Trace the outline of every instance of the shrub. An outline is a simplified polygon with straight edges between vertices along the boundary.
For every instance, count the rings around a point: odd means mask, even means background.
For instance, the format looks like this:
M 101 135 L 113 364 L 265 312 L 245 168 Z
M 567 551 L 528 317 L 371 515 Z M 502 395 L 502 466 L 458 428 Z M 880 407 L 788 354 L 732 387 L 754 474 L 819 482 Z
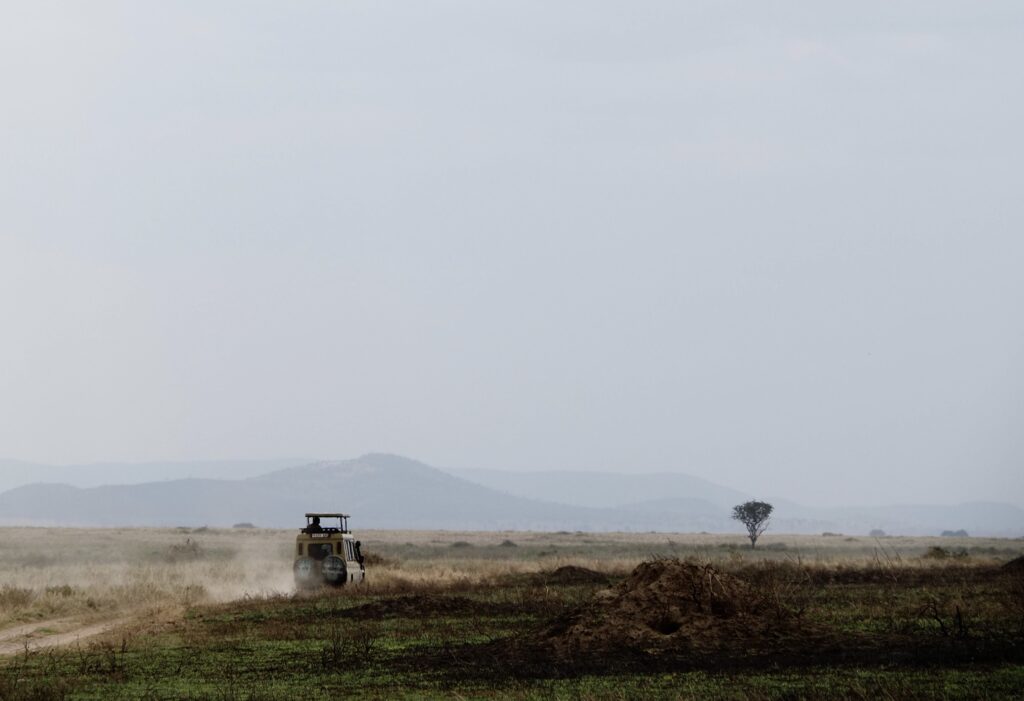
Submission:
M 933 559 L 941 559 L 956 558 L 960 559 L 969 557 L 967 550 L 963 548 L 952 549 L 948 549 L 938 546 L 930 546 L 923 557 Z
M 509 539 L 505 539 L 500 543 L 499 547 L 507 547 L 505 548 L 514 547 L 518 547 L 516 543 Z
M 31 589 L 15 587 L 8 585 L 4 585 L 0 592 L 0 609 L 11 608 L 16 608 L 26 606 L 33 600 L 33 593 Z
M 198 542 L 189 538 L 183 544 L 174 544 L 169 547 L 167 553 L 167 558 L 171 561 L 187 561 L 200 559 L 204 553 Z
M 46 594 L 67 598 L 72 596 L 75 592 L 75 591 L 70 585 L 64 584 L 65 585 L 51 586 L 46 587 Z
M 381 566 L 391 564 L 398 564 L 374 552 L 363 553 L 364 557 L 363 564 L 370 566 Z
M 869 533 L 870 537 L 878 538 L 887 537 L 887 535 L 885 531 L 881 529 L 872 529 Z
M 380 623 L 372 621 L 354 623 L 350 622 L 343 623 L 333 619 L 318 635 L 324 640 L 320 652 L 321 667 L 324 672 L 335 673 L 344 673 L 353 668 L 364 668 L 373 662 L 383 637 Z

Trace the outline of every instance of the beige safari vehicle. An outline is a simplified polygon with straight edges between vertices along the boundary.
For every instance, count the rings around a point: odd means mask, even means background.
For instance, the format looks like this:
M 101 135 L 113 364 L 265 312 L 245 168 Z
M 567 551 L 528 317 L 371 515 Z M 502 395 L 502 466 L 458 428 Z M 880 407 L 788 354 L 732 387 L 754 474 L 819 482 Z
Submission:
M 324 586 L 341 586 L 361 583 L 365 577 L 364 558 L 360 550 L 361 543 L 355 539 L 348 527 L 349 515 L 340 513 L 306 513 L 307 526 L 299 531 L 296 541 L 296 556 L 293 567 L 296 586 L 302 590 Z

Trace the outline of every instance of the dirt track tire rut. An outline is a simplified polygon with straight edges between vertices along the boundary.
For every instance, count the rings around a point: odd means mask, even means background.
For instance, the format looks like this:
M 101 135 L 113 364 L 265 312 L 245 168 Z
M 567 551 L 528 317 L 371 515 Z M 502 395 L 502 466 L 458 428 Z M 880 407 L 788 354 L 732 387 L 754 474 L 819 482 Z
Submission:
M 88 624 L 74 625 L 74 619 L 56 619 L 17 626 L 0 631 L 0 656 L 9 656 L 25 652 L 26 648 L 30 651 L 73 644 L 102 634 L 111 630 L 126 622 L 126 617 L 112 620 Z M 67 630 L 51 630 L 55 628 L 61 628 L 71 625 Z

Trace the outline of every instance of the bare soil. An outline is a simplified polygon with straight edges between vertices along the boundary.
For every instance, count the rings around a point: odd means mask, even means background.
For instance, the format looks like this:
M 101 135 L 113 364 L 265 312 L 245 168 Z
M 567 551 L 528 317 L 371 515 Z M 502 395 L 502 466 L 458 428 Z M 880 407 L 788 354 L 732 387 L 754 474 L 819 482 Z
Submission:
M 37 622 L 13 627 L 0 631 L 0 656 L 8 656 L 40 649 L 72 645 L 78 642 L 101 635 L 128 622 L 128 618 L 120 618 L 106 621 L 86 623 L 72 618 L 64 618 Z

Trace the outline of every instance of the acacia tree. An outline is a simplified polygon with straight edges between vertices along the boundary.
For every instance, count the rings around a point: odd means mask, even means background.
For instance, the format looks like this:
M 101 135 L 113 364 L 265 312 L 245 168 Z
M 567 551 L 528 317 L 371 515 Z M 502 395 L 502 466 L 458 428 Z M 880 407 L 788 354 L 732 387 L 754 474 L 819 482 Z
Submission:
M 773 506 L 767 502 L 752 500 L 736 506 L 733 509 L 732 518 L 743 523 L 747 530 L 752 549 L 755 548 L 758 537 L 767 529 L 770 516 L 773 510 Z

